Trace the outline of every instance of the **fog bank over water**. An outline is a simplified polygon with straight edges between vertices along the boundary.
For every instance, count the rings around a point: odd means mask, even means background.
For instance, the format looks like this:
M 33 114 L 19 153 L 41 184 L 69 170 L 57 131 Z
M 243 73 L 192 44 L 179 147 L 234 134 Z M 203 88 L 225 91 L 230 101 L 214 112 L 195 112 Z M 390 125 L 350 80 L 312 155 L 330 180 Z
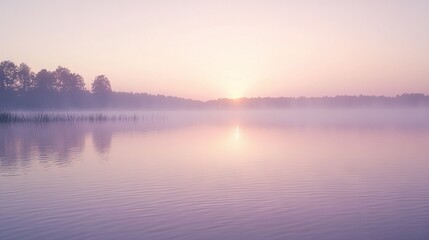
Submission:
M 298 108 L 276 109 L 240 109 L 216 110 L 201 109 L 187 110 L 183 109 L 175 110 L 160 109 L 142 110 L 116 110 L 114 109 L 106 110 L 40 111 L 16 111 L 8 113 L 0 113 L 0 123 L 52 123 L 56 122 L 79 123 L 88 123 L 101 124 L 105 122 L 122 122 L 123 124 L 155 126 L 160 127 L 172 127 L 193 124 L 229 124 L 238 123 L 255 124 L 267 126 L 327 126 L 368 127 L 372 126 L 379 127 L 424 127 L 429 125 L 429 108 L 422 107 L 382 108 L 364 108 Z
M 277 110 L 245 110 L 203 111 L 199 110 L 187 111 L 168 111 L 164 110 L 152 111 L 106 111 L 98 113 L 107 116 L 139 116 L 138 120 L 114 121 L 68 121 L 0 123 L 0 143 L 1 163 L 2 167 L 13 166 L 16 162 L 12 159 L 19 159 L 23 160 L 27 157 L 23 153 L 36 150 L 42 155 L 56 149 L 62 162 L 67 162 L 68 157 L 73 151 L 83 148 L 85 139 L 90 138 L 96 150 L 101 153 L 106 152 L 110 147 L 112 138 L 116 135 L 151 134 L 158 132 L 172 133 L 171 132 L 203 127 L 210 127 L 228 129 L 235 131 L 246 128 L 270 129 L 274 131 L 285 129 L 297 129 L 315 131 L 322 129 L 328 130 L 357 131 L 394 131 L 429 132 L 429 111 L 425 108 L 379 109 L 360 109 L 299 109 Z M 85 116 L 92 112 L 84 111 L 71 111 L 67 112 L 47 112 L 43 114 L 62 114 L 70 116 Z M 27 112 L 17 112 L 27 116 L 39 113 Z
M 346 109 L 315 108 L 311 109 L 300 109 L 244 110 L 180 111 L 159 111 L 156 113 L 163 117 L 168 124 L 189 123 L 222 124 L 226 123 L 231 124 L 235 123 L 252 124 L 269 127 L 283 126 L 287 127 L 300 126 L 317 127 L 321 126 L 338 127 L 349 127 L 353 128 L 366 127 L 425 127 L 429 126 L 429 109 L 423 108 L 362 108 Z

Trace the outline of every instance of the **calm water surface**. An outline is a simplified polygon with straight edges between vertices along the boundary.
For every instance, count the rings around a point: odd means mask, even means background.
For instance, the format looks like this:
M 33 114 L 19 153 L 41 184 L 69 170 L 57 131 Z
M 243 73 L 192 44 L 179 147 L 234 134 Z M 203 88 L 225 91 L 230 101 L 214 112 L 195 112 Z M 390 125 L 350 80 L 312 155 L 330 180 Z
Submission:
M 189 118 L 168 116 L 161 122 L 118 123 L 4 124 L 0 126 L 0 239 L 247 239 L 429 239 L 429 131 L 427 114 L 392 118 L 392 114 L 380 120 L 379 116 L 358 120 L 354 117 L 345 117 L 337 121 L 331 117 L 309 118 L 306 112 L 300 115 L 301 121 L 291 115 L 284 117 L 278 115 L 256 118 L 243 114 L 220 118 L 213 115 L 202 117 L 195 113 Z

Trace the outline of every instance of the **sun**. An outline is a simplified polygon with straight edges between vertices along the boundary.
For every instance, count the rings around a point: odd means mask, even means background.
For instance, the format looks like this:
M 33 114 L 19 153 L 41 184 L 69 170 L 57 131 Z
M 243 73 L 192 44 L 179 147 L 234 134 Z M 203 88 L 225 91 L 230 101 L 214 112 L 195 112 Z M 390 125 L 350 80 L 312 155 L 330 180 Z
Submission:
M 248 88 L 249 88 L 249 82 L 251 81 L 252 77 L 240 71 L 236 70 L 232 71 L 230 71 L 226 74 L 227 73 L 220 75 L 219 79 L 223 79 L 222 82 L 223 87 L 226 98 L 233 99 L 238 99 L 243 98 L 246 96 Z
M 234 100 L 239 100 L 237 99 L 243 98 L 243 94 L 239 92 L 236 93 L 232 94 L 231 94 L 230 98 Z
M 244 97 L 244 88 L 239 84 L 231 84 L 229 87 L 229 98 L 234 99 L 234 100 L 239 99 Z

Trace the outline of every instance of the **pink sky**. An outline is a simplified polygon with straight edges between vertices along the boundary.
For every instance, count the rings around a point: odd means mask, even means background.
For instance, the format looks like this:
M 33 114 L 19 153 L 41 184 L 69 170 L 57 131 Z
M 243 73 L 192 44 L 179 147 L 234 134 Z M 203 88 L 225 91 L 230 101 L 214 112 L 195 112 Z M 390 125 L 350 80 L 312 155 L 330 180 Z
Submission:
M 346 94 L 394 95 L 406 92 L 429 92 L 429 1 L 380 1 L 354 1 L 334 0 L 320 1 L 230 0 L 211 1 L 195 0 L 173 1 L 162 0 L 156 1 L 101 1 L 59 1 L 33 0 L 0 1 L 0 28 L 2 32 L 0 40 L 0 59 L 28 63 L 35 72 L 43 68 L 54 69 L 59 65 L 65 66 L 85 77 L 87 86 L 97 74 L 108 75 L 114 90 L 165 94 L 206 100 L 219 97 L 262 96 L 316 96 Z

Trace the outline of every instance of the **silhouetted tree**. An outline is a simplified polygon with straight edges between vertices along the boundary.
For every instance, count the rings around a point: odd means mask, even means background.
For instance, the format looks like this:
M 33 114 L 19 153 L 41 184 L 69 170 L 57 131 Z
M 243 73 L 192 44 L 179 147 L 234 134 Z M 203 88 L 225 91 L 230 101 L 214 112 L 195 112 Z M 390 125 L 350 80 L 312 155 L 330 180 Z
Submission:
M 85 89 L 85 84 L 83 78 L 83 77 L 78 74 L 73 73 L 68 69 L 60 66 L 55 70 L 54 74 L 58 85 L 58 90 L 61 92 L 75 92 L 84 91 Z
M 15 90 L 17 86 L 17 65 L 10 61 L 4 61 L 0 63 L 0 91 L 8 91 Z
M 111 85 L 109 79 L 104 75 L 100 75 L 95 78 L 95 79 L 92 84 L 92 90 L 91 88 L 94 98 L 95 96 L 95 103 L 100 107 L 106 107 L 110 105 L 110 103 L 112 92 Z
M 35 76 L 34 72 L 32 72 L 30 67 L 27 65 L 23 63 L 21 63 L 17 69 L 17 78 L 19 85 L 19 89 L 24 92 L 28 92 L 32 90 L 35 86 L 35 82 L 34 81 Z
M 97 94 L 103 95 L 111 93 L 112 91 L 111 85 L 109 79 L 104 75 L 100 75 L 96 77 L 92 84 L 92 93 Z
M 55 75 L 51 72 L 45 69 L 43 69 L 37 73 L 34 80 L 35 90 L 36 90 L 40 92 L 52 92 L 56 91 L 56 80 Z

